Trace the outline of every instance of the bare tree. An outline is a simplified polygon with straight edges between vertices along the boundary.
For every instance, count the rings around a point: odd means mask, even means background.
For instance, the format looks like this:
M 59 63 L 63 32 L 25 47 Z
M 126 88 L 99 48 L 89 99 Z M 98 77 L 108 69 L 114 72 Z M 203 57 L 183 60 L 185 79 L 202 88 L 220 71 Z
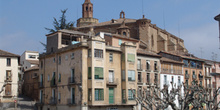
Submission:
M 191 86 L 190 86 L 186 84 L 180 85 L 176 87 L 176 85 L 171 82 L 171 90 L 169 90 L 169 86 L 165 84 L 163 89 L 160 89 L 157 84 L 155 87 L 154 85 L 151 85 L 147 88 L 143 88 L 143 90 L 138 91 L 137 96 L 135 95 L 135 91 L 132 91 L 134 95 L 136 102 L 142 106 L 144 108 L 148 110 L 156 109 L 157 110 L 165 109 L 169 106 L 174 110 L 185 110 L 189 108 L 190 105 L 192 108 L 193 109 L 200 109 L 204 108 L 205 105 L 208 110 L 215 110 L 219 109 L 218 106 L 220 103 L 220 102 L 216 102 L 217 97 L 219 94 L 220 88 L 219 88 L 214 92 L 214 96 L 210 98 L 210 94 L 207 88 L 202 87 L 201 85 L 197 84 L 197 81 L 194 82 L 193 81 Z M 175 102 L 175 100 L 178 100 L 179 104 L 178 106 Z M 183 89 L 184 93 L 181 93 L 181 89 L 183 86 Z

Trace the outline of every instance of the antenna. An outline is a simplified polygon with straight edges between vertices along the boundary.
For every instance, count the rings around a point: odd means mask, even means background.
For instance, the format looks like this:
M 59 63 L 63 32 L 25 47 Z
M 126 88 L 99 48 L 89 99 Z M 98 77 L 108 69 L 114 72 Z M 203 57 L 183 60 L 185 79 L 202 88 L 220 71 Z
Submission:
M 144 6 L 143 8 L 144 1 L 142 0 L 142 15 L 144 15 Z
M 201 47 L 200 46 L 201 58 L 203 58 L 203 54 L 204 52 L 203 53 L 203 48 Z
M 165 20 L 164 9 L 163 12 L 163 19 L 164 29 L 166 29 L 165 24 Z

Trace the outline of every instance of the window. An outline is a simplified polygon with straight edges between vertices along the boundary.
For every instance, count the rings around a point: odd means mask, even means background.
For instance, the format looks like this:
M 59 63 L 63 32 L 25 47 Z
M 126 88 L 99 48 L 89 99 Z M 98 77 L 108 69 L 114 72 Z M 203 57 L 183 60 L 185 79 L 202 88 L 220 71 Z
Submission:
M 192 68 L 196 68 L 196 64 L 195 61 L 190 61 L 190 67 Z
M 61 64 L 61 56 L 59 56 L 59 64 Z
M 103 68 L 101 67 L 95 67 L 95 79 L 103 79 Z
M 12 81 L 12 75 L 11 70 L 6 70 L 6 80 L 8 81 Z
M 149 85 L 150 81 L 150 73 L 147 73 L 147 82 Z
M 192 75 L 193 79 L 196 79 L 195 71 L 193 71 L 193 77 Z
M 174 76 L 173 77 L 172 75 L 171 80 L 174 85 Z
M 154 61 L 154 70 L 157 71 L 158 69 L 157 65 L 157 61 Z
M 126 36 L 126 32 L 123 32 L 123 35 Z
M 65 60 L 68 60 L 68 55 L 66 55 L 65 58 Z
M 91 79 L 91 67 L 88 67 L 88 79 Z
M 88 57 L 92 57 L 91 54 L 92 56 L 91 52 L 91 49 L 89 49 L 88 52 Z
M 71 83 L 75 83 L 75 78 L 74 80 L 75 76 L 75 69 L 71 69 L 71 81 L 70 79 Z
M 55 63 L 55 58 L 53 58 L 53 63 Z
M 40 90 L 40 97 L 39 98 L 41 104 L 43 101 L 43 90 Z
M 41 61 L 41 68 L 43 68 L 43 61 Z
M 48 73 L 48 81 L 50 81 L 50 75 Z
M 141 59 L 138 59 L 137 65 L 137 69 L 142 69 L 141 66 L 142 68 L 141 63 Z
M 164 84 L 167 85 L 168 85 L 167 79 L 167 75 L 164 75 Z
M 150 70 L 150 61 L 148 59 L 146 62 L 146 69 L 149 70 Z
M 158 74 L 155 73 L 155 77 L 154 81 L 157 82 L 158 80 Z
M 182 85 L 181 84 L 181 80 L 179 75 L 178 77 L 178 86 Z
M 59 82 L 61 82 L 61 74 L 59 72 L 58 81 Z
M 58 101 L 62 100 L 61 99 L 61 93 L 58 93 Z
M 123 44 L 122 43 L 122 40 L 120 38 L 119 40 L 119 45 Z
M 185 81 L 187 82 L 185 82 L 188 88 L 188 80 Z
M 138 72 L 138 82 L 141 82 L 141 72 Z
M 126 90 L 124 89 L 122 89 L 122 103 L 126 103 Z
M 109 53 L 109 62 L 113 62 L 113 53 Z
M 195 63 L 197 64 L 197 68 L 200 69 L 202 69 L 202 63 L 200 62 Z
M 131 88 L 130 90 L 129 88 L 128 93 L 128 100 L 134 100 L 134 98 L 133 93 L 134 92 L 135 95 L 136 93 L 135 89 L 134 88 L 132 92 Z
M 103 58 L 103 50 L 97 49 L 95 49 L 94 56 L 97 58 Z
M 71 59 L 74 59 L 74 53 L 71 54 Z
M 128 81 L 135 81 L 135 71 L 131 70 L 128 70 Z
M 92 101 L 92 89 L 88 89 L 88 101 Z
M 104 90 L 102 89 L 95 89 L 95 99 L 96 101 L 103 100 L 104 100 Z
M 75 104 L 75 88 L 71 88 L 71 104 Z
M 29 55 L 28 57 L 32 59 L 35 59 L 37 57 L 34 55 Z
M 11 66 L 11 58 L 7 58 L 7 66 Z
M 128 52 L 127 57 L 127 61 L 130 62 L 135 62 L 135 54 L 129 54 Z
M 184 67 L 188 67 L 188 60 L 183 60 L 184 66 Z

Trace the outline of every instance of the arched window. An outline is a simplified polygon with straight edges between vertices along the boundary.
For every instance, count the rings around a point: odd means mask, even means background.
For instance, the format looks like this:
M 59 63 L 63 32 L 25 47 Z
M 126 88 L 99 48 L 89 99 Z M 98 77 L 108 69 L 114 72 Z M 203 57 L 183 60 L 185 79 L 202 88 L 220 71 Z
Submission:
M 86 11 L 88 11 L 88 6 L 86 6 Z
M 126 36 L 126 32 L 123 32 L 123 35 Z

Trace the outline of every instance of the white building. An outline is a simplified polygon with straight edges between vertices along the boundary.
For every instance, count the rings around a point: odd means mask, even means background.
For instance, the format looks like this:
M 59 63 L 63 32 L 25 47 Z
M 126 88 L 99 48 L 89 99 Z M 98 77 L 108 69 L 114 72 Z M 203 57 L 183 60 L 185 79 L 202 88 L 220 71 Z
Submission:
M 39 64 L 39 59 L 38 61 L 39 53 L 40 52 L 34 51 L 26 51 L 21 55 L 20 59 L 20 63 L 25 71 L 27 69 L 34 66 L 38 66 Z
M 19 55 L 17 55 L 1 50 L 0 51 L 0 83 L 0 98 L 1 102 L 7 102 L 15 97 L 17 97 L 18 93 L 18 81 L 19 65 L 18 61 L 19 57 Z

